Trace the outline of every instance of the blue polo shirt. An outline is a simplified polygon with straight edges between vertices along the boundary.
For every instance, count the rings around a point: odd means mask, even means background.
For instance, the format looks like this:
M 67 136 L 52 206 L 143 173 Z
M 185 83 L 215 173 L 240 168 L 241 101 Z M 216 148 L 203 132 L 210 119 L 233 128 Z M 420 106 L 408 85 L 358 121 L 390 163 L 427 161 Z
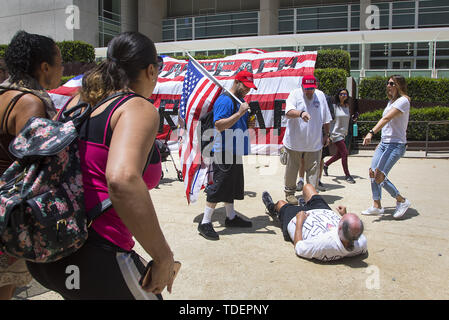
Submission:
M 214 142 L 214 152 L 221 152 L 225 151 L 228 152 L 232 150 L 233 154 L 238 155 L 249 155 L 249 137 L 247 124 L 248 118 L 248 113 L 245 113 L 232 127 L 222 132 L 221 135 L 217 132 Z M 234 113 L 234 103 L 232 98 L 223 94 L 217 98 L 213 108 L 214 112 L 214 123 L 219 120 L 231 117 Z M 240 104 L 236 101 L 236 110 L 239 111 Z

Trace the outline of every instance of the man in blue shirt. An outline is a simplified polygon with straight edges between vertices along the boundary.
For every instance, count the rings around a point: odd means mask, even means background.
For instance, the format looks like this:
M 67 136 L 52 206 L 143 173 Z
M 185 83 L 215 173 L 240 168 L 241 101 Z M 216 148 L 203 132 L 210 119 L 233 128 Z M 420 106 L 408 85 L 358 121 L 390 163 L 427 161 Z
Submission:
M 218 132 L 215 137 L 214 143 L 213 176 L 213 184 L 209 185 L 206 189 L 207 196 L 203 219 L 198 226 L 199 233 L 208 240 L 218 240 L 219 236 L 214 229 L 211 220 L 214 210 L 218 202 L 224 202 L 227 216 L 225 222 L 225 227 L 251 227 L 252 223 L 243 219 L 234 212 L 234 200 L 243 200 L 244 196 L 244 182 L 242 156 L 249 153 L 249 139 L 247 131 L 248 127 L 254 127 L 255 120 L 248 121 L 248 114 L 249 106 L 246 102 L 239 104 L 233 97 L 226 93 L 218 97 L 214 105 L 214 124 L 215 128 Z M 242 101 L 251 89 L 257 89 L 253 81 L 253 74 L 247 71 L 241 71 L 235 76 L 233 85 L 230 91 Z

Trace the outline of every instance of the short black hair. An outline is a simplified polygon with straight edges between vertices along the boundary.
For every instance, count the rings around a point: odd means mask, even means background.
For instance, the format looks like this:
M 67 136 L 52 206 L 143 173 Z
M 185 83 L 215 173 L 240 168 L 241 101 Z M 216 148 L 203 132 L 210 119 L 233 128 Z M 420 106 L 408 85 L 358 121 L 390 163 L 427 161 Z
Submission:
M 55 59 L 57 52 L 56 44 L 52 38 L 36 34 L 31 34 L 24 31 L 18 31 L 12 39 L 5 53 L 5 60 L 12 82 L 22 79 L 28 75 L 34 78 L 36 77 L 35 72 L 44 61 L 51 65 L 54 65 Z

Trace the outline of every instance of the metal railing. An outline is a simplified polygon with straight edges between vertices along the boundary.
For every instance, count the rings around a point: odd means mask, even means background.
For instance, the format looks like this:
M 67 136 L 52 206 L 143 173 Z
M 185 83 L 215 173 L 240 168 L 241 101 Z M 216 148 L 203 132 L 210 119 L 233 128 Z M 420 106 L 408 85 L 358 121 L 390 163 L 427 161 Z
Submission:
M 434 125 L 449 125 L 449 120 L 443 120 L 439 121 L 409 121 L 409 128 L 411 124 L 422 124 L 426 126 L 426 136 L 425 141 L 411 141 L 411 143 L 415 142 L 425 142 L 424 150 L 426 158 L 430 151 L 431 153 L 430 146 L 429 135 L 430 131 L 430 127 Z M 363 139 L 364 135 L 368 132 L 360 132 L 360 124 L 366 123 L 370 123 L 374 125 L 379 121 L 357 121 L 358 127 L 358 136 L 353 138 L 356 143 Z M 449 141 L 431 141 L 445 144 L 448 146 L 433 147 L 431 151 L 440 152 L 449 152 Z M 378 141 L 376 141 L 371 144 L 374 144 Z

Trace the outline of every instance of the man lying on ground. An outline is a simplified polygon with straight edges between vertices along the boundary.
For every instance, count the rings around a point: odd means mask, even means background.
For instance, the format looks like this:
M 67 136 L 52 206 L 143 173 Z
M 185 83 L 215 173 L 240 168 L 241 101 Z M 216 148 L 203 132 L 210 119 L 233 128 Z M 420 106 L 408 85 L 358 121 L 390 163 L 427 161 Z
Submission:
M 282 230 L 286 241 L 292 241 L 295 247 L 296 254 L 301 257 L 309 259 L 313 258 L 324 261 L 331 261 L 343 258 L 343 257 L 360 255 L 367 252 L 367 241 L 364 235 L 362 235 L 364 227 L 362 221 L 354 213 L 347 213 L 346 206 L 338 206 L 337 210 L 338 214 L 333 211 L 311 184 L 306 184 L 303 189 L 303 202 L 297 206 L 290 204 L 285 201 L 281 200 L 275 204 L 268 192 L 264 191 L 262 195 L 262 200 L 266 207 L 269 214 L 276 217 L 280 220 Z

